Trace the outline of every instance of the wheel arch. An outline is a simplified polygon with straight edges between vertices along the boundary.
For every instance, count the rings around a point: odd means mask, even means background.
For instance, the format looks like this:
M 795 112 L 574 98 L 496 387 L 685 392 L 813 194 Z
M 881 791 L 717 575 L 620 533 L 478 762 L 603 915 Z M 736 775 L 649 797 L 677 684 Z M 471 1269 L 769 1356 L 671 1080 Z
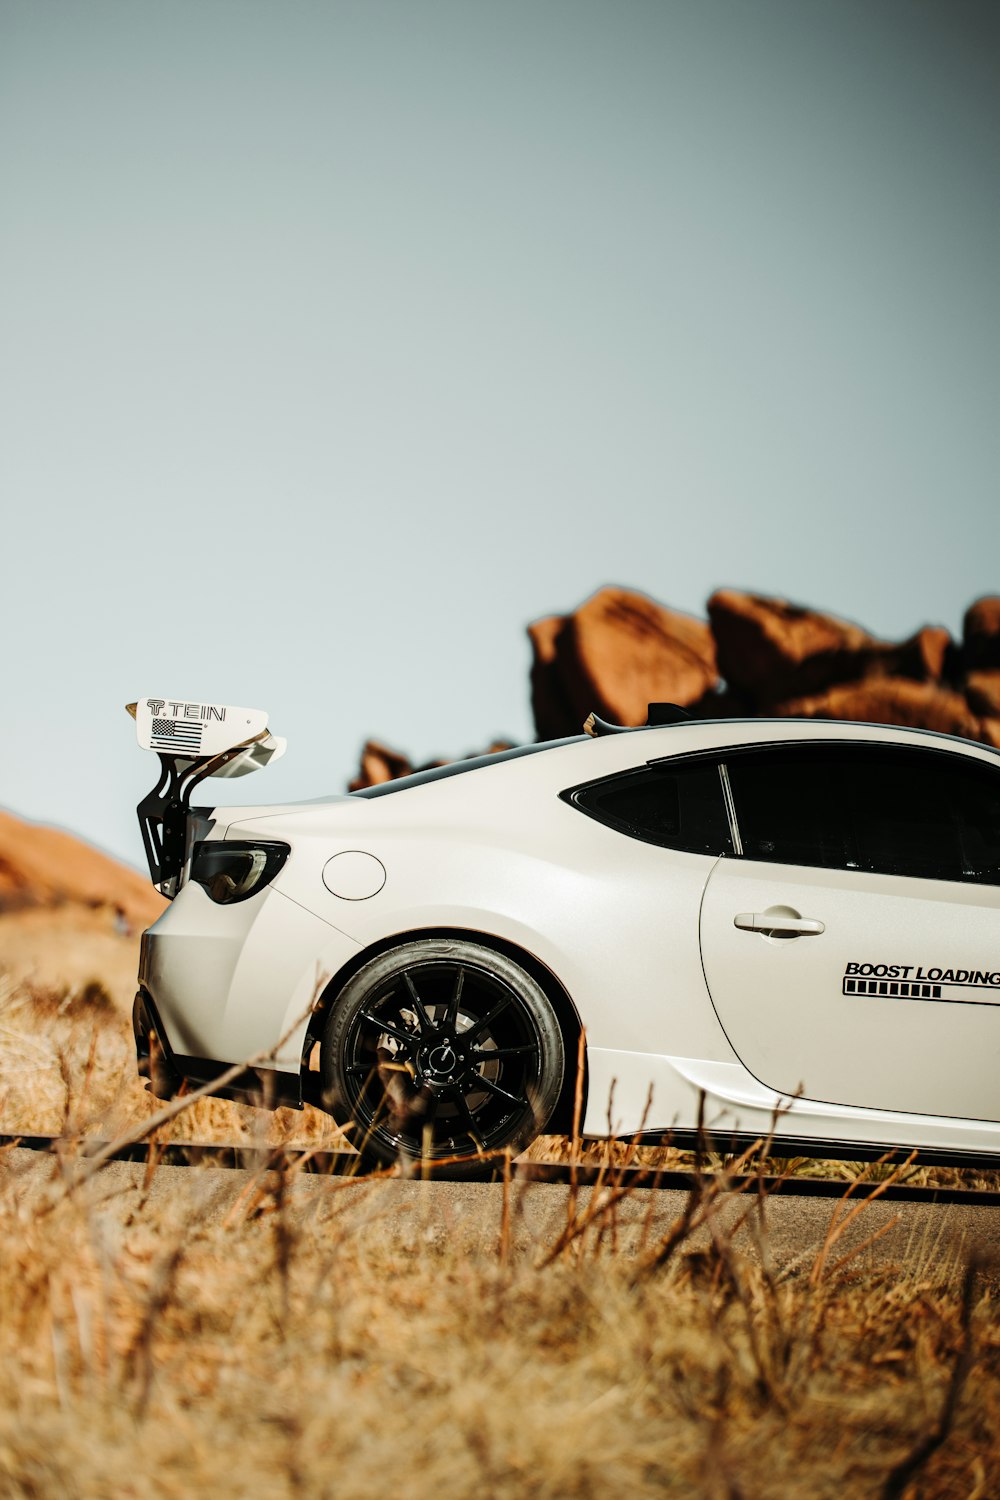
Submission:
M 313 1065 L 314 1055 L 333 1004 L 346 983 L 373 958 L 404 943 L 427 939 L 449 939 L 473 941 L 504 955 L 520 965 L 542 988 L 556 1013 L 566 1050 L 566 1064 L 562 1089 L 552 1115 L 546 1127 L 546 1134 L 572 1134 L 577 1092 L 577 1069 L 581 1039 L 586 1036 L 583 1024 L 572 998 L 556 974 L 535 955 L 517 943 L 474 928 L 422 927 L 401 931 L 380 939 L 353 955 L 328 981 L 310 1017 L 304 1040 L 301 1064 L 304 1100 L 319 1105 L 319 1072 Z M 580 1096 L 579 1122 L 585 1119 L 589 1076 L 585 1043 L 582 1052 L 583 1075 Z

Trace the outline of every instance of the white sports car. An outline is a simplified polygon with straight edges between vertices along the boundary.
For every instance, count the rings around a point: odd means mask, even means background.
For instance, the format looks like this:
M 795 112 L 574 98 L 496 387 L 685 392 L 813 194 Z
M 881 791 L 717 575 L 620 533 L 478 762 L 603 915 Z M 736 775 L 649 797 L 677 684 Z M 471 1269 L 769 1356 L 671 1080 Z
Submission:
M 790 720 L 692 721 L 670 705 L 651 705 L 648 726 L 623 732 L 592 718 L 581 736 L 471 759 L 342 796 L 287 806 L 190 807 L 190 790 L 206 776 L 251 771 L 284 749 L 257 710 L 150 698 L 134 706 L 140 745 L 159 752 L 162 778 L 138 809 L 153 881 L 173 902 L 144 936 L 134 1020 L 140 1070 L 162 1096 L 249 1064 L 221 1093 L 268 1104 L 326 1107 L 372 1157 L 476 1158 L 525 1148 L 537 1133 L 569 1131 L 576 1105 L 583 1135 L 693 1138 L 703 1097 L 705 1124 L 728 1149 L 767 1133 L 779 1109 L 777 1150 L 858 1157 L 892 1147 L 919 1147 L 924 1160 L 978 1161 L 1000 1158 L 1000 753 L 982 745 L 928 732 L 864 724 Z

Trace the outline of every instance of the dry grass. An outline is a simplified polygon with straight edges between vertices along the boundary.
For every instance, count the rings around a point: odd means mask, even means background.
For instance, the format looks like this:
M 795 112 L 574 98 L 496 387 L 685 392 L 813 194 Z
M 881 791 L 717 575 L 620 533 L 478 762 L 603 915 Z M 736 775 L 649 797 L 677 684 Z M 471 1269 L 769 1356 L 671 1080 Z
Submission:
M 72 1162 L 52 1162 L 47 1183 L 14 1159 L 0 1171 L 3 1318 L 0 1322 L 0 1494 L 106 1497 L 196 1494 L 357 1497 L 386 1493 L 415 1497 L 700 1496 L 768 1500 L 772 1497 L 995 1497 L 1000 1491 L 1000 1332 L 987 1283 L 926 1273 L 919 1279 L 813 1258 L 793 1274 L 768 1264 L 766 1219 L 709 1183 L 666 1232 L 650 1233 L 639 1213 L 626 1222 L 613 1180 L 603 1198 L 582 1193 L 559 1225 L 536 1242 L 503 1230 L 526 1216 L 523 1196 L 560 1190 L 514 1186 L 505 1217 L 503 1191 L 484 1187 L 478 1249 L 442 1222 L 441 1197 L 403 1218 L 400 1192 L 442 1194 L 437 1184 L 303 1182 L 273 1172 L 219 1199 L 215 1173 L 166 1169 L 99 1174 L 76 1187 Z
M 454 1497 L 703 1496 L 709 1499 L 994 1500 L 1000 1495 L 1000 1339 L 994 1274 L 965 1276 L 926 1245 L 909 1270 L 846 1249 L 846 1236 L 783 1266 L 772 1253 L 768 1214 L 715 1179 L 697 1186 L 674 1223 L 654 1227 L 643 1196 L 615 1179 L 628 1147 L 584 1147 L 584 1156 L 611 1164 L 603 1190 L 576 1193 L 536 1186 L 473 1187 L 474 1219 L 451 1220 L 446 1186 L 392 1181 L 308 1182 L 285 1170 L 252 1177 L 176 1168 L 114 1167 L 92 1174 L 73 1161 L 0 1153 L 0 1497 L 99 1499 L 207 1494 L 372 1500 L 373 1495 Z M 116 986 L 91 969 L 70 984 L 0 976 L 0 1130 L 104 1135 L 146 1119 L 156 1106 L 135 1079 L 131 1037 Z M 216 1101 L 199 1101 L 171 1125 L 175 1139 L 259 1139 L 335 1143 L 333 1124 L 315 1111 L 269 1116 Z M 691 1159 L 643 1146 L 631 1158 L 664 1165 Z M 531 1214 L 543 1194 L 561 1206 L 556 1220 Z M 566 1153 L 566 1142 L 547 1141 L 548 1154 Z M 856 1237 L 869 1234 L 862 1207 Z
M 149 1116 L 159 1107 L 137 1075 L 130 1017 L 138 964 L 138 935 L 117 931 L 113 910 L 66 907 L 0 916 L 0 1133 L 114 1135 Z M 265 1112 L 220 1100 L 203 1099 L 186 1112 L 182 1121 L 164 1131 L 162 1138 L 215 1142 L 271 1143 L 280 1140 L 335 1149 L 346 1144 L 330 1118 L 317 1110 Z
M 90 977 L 76 991 L 60 986 L 48 990 L 16 984 L 0 973 L 0 1131 L 7 1134 L 68 1134 L 109 1138 L 152 1115 L 159 1106 L 137 1074 L 130 1020 L 120 1013 L 99 978 Z M 278 1140 L 336 1148 L 344 1143 L 331 1118 L 316 1110 L 265 1112 L 225 1101 L 205 1098 L 196 1102 L 177 1123 L 167 1127 L 160 1139 L 217 1142 L 267 1143 Z

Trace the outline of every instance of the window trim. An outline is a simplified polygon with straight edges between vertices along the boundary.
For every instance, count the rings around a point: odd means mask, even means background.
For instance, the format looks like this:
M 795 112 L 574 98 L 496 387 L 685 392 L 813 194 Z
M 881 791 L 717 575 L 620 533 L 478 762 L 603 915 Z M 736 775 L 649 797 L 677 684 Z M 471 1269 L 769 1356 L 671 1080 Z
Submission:
M 817 746 L 830 749 L 852 746 L 901 751 L 907 754 L 924 752 L 949 759 L 982 766 L 1000 775 L 1000 751 L 985 743 L 965 740 L 936 731 L 910 730 L 915 734 L 927 734 L 968 746 L 973 750 L 985 752 L 984 756 L 970 754 L 964 749 L 955 749 L 934 745 L 907 743 L 875 737 L 856 738 L 843 736 L 746 741 L 683 752 L 679 754 L 654 757 L 642 763 L 650 767 L 668 763 L 717 757 L 723 762 L 741 754 Z M 910 728 L 906 726 L 884 726 L 896 729 Z
M 720 760 L 718 766 L 723 792 L 723 797 L 730 828 L 730 834 L 735 856 L 741 859 L 745 857 L 728 770 L 725 760 Z

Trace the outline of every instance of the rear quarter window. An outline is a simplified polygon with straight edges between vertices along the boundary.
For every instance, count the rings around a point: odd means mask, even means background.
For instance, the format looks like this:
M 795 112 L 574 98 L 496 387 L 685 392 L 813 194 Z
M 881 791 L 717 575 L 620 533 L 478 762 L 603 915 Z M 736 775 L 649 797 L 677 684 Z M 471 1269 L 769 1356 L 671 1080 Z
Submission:
M 563 796 L 572 806 L 618 832 L 641 841 L 688 852 L 718 856 L 733 851 L 718 765 L 714 762 L 696 761 L 644 767 L 566 791 Z

